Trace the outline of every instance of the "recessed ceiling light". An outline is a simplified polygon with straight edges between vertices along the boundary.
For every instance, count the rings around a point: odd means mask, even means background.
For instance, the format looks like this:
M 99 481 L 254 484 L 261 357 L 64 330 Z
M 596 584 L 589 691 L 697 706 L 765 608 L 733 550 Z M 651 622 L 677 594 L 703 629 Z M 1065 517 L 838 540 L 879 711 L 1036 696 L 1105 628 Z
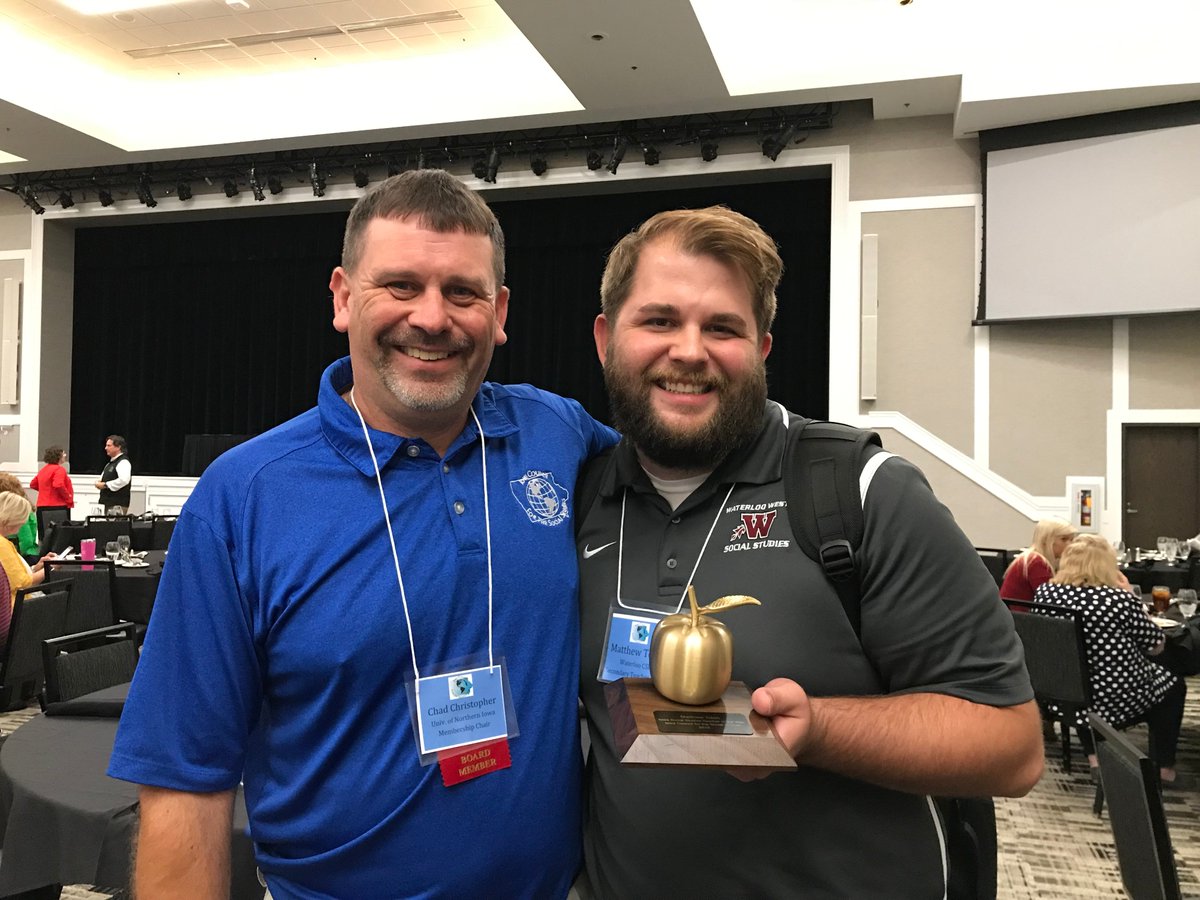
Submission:
M 173 0 L 60 0 L 64 5 L 77 12 L 84 15 L 104 15 L 126 11 L 145 9 L 169 5 Z
M 250 4 L 245 0 L 225 0 L 227 6 L 238 11 L 250 10 Z

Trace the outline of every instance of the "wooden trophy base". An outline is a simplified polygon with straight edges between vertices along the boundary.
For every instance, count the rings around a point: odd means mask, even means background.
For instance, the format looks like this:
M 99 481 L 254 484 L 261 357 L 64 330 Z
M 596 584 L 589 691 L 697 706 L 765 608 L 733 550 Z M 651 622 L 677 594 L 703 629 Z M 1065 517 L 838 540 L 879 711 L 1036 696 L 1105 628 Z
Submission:
M 604 687 L 615 742 L 622 764 L 636 766 L 682 766 L 729 769 L 745 768 L 763 771 L 797 771 L 797 764 L 775 737 L 767 720 L 752 709 L 749 691 L 743 682 L 731 682 L 719 700 L 701 707 L 678 703 L 661 696 L 648 678 L 625 678 Z

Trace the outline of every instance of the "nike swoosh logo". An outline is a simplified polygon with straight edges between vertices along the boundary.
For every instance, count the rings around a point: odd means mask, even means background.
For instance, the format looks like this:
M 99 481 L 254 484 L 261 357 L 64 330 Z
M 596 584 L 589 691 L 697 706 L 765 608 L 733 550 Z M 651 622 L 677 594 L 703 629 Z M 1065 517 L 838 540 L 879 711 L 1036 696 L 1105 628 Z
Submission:
M 583 558 L 588 559 L 615 544 L 615 541 L 603 545 L 591 550 L 586 544 L 583 550 Z

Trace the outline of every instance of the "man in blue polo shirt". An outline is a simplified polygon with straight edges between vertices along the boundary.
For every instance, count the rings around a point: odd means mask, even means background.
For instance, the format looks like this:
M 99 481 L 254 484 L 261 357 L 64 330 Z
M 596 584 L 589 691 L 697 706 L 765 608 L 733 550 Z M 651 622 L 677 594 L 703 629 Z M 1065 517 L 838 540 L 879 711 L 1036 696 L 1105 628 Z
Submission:
M 483 383 L 495 344 L 503 343 L 509 290 L 503 286 L 503 234 L 487 205 L 448 173 L 426 169 L 390 178 L 362 197 L 348 218 L 342 264 L 332 275 L 335 327 L 349 335 L 350 357 L 328 367 L 321 381 L 316 408 L 223 455 L 206 471 L 180 517 L 109 769 L 112 776 L 143 784 L 135 886 L 140 897 L 227 897 L 232 803 L 242 780 L 258 862 L 275 899 L 321 897 L 564 896 L 580 864 L 579 753 L 576 716 L 577 614 L 571 492 L 581 463 L 617 439 L 573 402 L 530 388 Z

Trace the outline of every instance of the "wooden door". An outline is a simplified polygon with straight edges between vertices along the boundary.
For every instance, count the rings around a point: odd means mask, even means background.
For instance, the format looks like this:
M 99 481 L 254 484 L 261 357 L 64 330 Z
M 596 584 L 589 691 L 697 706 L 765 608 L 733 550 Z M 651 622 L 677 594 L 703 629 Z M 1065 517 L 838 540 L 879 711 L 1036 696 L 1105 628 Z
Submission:
M 1189 538 L 1200 532 L 1200 429 L 1195 425 L 1125 425 L 1123 440 L 1123 488 L 1122 535 L 1127 547 L 1155 548 L 1158 536 Z

